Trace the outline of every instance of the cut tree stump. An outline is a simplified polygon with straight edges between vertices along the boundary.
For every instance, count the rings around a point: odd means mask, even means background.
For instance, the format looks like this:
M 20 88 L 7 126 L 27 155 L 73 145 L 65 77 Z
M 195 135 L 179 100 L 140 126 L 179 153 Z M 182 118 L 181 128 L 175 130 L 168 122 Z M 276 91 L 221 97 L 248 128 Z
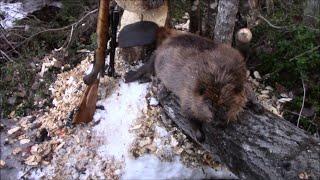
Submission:
M 295 126 L 289 122 L 267 111 L 262 114 L 257 115 L 249 110 L 245 110 L 238 123 L 231 123 L 224 127 L 219 127 L 212 124 L 208 124 L 204 125 L 204 129 L 205 139 L 203 143 L 198 141 L 189 121 L 180 114 L 180 106 L 176 97 L 170 94 L 159 101 L 168 117 L 181 129 L 189 136 L 206 150 L 210 152 L 229 168 L 231 171 L 241 179 L 301 179 L 307 177 L 310 179 L 320 179 L 320 141 L 301 129 Z

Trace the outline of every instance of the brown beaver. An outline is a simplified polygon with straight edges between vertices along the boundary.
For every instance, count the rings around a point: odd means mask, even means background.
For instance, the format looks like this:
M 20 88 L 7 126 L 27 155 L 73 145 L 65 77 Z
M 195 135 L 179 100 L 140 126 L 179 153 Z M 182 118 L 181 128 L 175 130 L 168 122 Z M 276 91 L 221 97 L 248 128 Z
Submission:
M 177 33 L 177 31 L 172 32 L 164 29 L 162 29 L 160 34 L 166 31 L 171 35 L 165 39 L 163 35 L 160 44 L 154 53 L 149 62 L 136 71 L 129 72 L 126 77 L 126 82 L 131 82 L 147 74 L 155 73 L 167 89 L 179 97 L 182 111 L 187 118 L 200 120 L 202 122 L 211 122 L 217 112 L 225 111 L 225 119 L 228 121 L 234 121 L 245 106 L 247 101 L 247 94 L 250 90 L 247 88 L 246 67 L 243 57 L 239 51 L 227 45 L 216 45 L 211 40 L 189 33 Z
M 261 113 L 263 110 L 262 106 L 257 103 L 255 95 L 251 88 L 246 76 L 247 68 L 242 53 L 228 45 L 224 44 L 217 45 L 212 41 L 194 34 L 163 28 L 158 28 L 154 36 L 154 41 L 158 47 L 151 57 L 148 62 L 141 67 L 136 71 L 129 71 L 125 77 L 125 82 L 130 82 L 154 75 L 161 80 L 162 84 L 179 98 L 182 112 L 192 123 L 196 131 L 196 135 L 199 141 L 203 141 L 204 137 L 201 126 L 205 122 L 210 122 L 214 120 L 215 124 L 221 124 L 221 118 L 224 126 L 228 122 L 236 120 L 247 104 L 256 112 Z M 124 45 L 131 43 L 136 44 L 146 42 L 146 39 L 136 38 L 130 39 L 127 34 L 125 41 L 123 41 Z M 147 41 L 153 40 L 149 36 Z

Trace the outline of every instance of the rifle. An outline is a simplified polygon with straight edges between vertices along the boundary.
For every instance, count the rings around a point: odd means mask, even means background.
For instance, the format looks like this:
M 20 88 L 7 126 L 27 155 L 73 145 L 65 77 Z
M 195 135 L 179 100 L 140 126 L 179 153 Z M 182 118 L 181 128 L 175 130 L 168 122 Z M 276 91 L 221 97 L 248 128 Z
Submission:
M 107 75 L 110 77 L 116 77 L 115 69 L 114 66 L 115 50 L 118 45 L 117 40 L 117 29 L 119 24 L 120 12 L 120 7 L 117 5 L 111 7 L 111 12 L 109 16 L 110 17 L 111 31 L 111 35 L 110 46 L 107 50 L 107 55 L 109 55 L 109 64 L 107 67 Z
M 95 52 L 94 65 L 91 72 L 83 78 L 84 82 L 88 85 L 82 98 L 79 106 L 74 113 L 74 116 L 72 120 L 72 124 L 85 123 L 91 122 L 96 108 L 97 95 L 98 93 L 99 79 L 100 77 L 104 76 L 106 67 L 105 66 L 105 59 L 106 55 L 109 55 L 109 63 L 107 67 L 107 76 L 115 77 L 114 61 L 115 55 L 115 50 L 117 46 L 116 36 L 118 24 L 119 24 L 120 11 L 117 5 L 109 10 L 109 6 L 110 0 L 100 0 L 98 17 L 97 22 L 97 42 L 98 46 Z M 107 43 L 110 39 L 109 47 L 107 49 Z M 111 36 L 108 35 L 110 31 Z M 108 29 L 111 27 L 111 30 Z
M 105 69 L 105 59 L 106 55 L 109 55 L 109 63 L 107 66 L 107 75 L 111 77 L 115 77 L 114 61 L 115 55 L 115 50 L 117 46 L 117 40 L 116 42 L 117 34 L 117 29 L 119 22 L 120 13 L 119 6 L 115 5 L 117 6 L 111 6 L 109 11 L 102 15 L 102 16 L 108 20 L 106 24 L 102 26 L 104 27 L 99 26 L 100 19 L 100 7 L 99 9 L 99 13 L 97 29 L 97 37 L 98 47 L 96 51 L 94 65 L 92 70 L 88 75 L 84 76 L 83 80 L 84 80 L 85 84 L 89 85 L 92 84 L 97 77 L 100 71 L 100 76 L 104 76 L 106 67 Z M 110 43 L 108 49 L 107 47 L 107 43 L 110 39 Z M 108 14 L 108 15 L 107 19 L 105 16 Z M 109 29 L 110 25 L 111 27 L 109 31 Z M 102 1 L 104 0 L 100 0 L 100 2 Z M 109 9 L 109 5 L 108 3 L 108 7 Z M 111 36 L 108 35 L 111 34 Z

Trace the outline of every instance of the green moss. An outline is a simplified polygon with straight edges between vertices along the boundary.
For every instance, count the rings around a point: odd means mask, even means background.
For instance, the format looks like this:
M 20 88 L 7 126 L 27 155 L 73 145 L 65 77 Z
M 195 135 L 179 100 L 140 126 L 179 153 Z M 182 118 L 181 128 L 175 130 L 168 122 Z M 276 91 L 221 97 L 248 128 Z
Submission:
M 254 58 L 258 59 L 260 65 L 256 68 L 263 74 L 270 74 L 269 78 L 265 80 L 267 84 L 275 85 L 277 82 L 285 87 L 290 91 L 293 91 L 295 96 L 293 101 L 286 107 L 291 111 L 299 112 L 302 104 L 303 90 L 301 80 L 303 77 L 307 90 L 306 98 L 305 100 L 308 105 L 314 108 L 317 114 L 320 114 L 320 106 L 319 102 L 320 96 L 320 57 L 319 48 L 313 51 L 309 51 L 319 45 L 320 35 L 320 29 L 314 29 L 304 26 L 302 22 L 302 14 L 303 14 L 301 2 L 295 1 L 290 8 L 284 10 L 278 7 L 273 14 L 267 17 L 266 18 L 274 24 L 281 26 L 285 26 L 288 28 L 280 30 L 275 29 L 264 23 L 253 29 L 254 38 L 252 43 L 255 47 L 257 44 L 260 49 Z M 306 129 L 309 127 L 311 119 L 301 119 L 301 125 Z M 320 122 L 319 117 L 315 120 Z

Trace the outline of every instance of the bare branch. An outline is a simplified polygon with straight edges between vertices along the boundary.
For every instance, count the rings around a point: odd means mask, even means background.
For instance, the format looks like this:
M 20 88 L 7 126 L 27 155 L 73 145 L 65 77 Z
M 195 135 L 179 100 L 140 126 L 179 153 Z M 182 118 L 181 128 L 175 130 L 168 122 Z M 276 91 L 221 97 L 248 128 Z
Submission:
M 10 61 L 10 62 L 14 62 L 6 53 L 1 50 L 0 51 L 0 52 L 3 56 L 4 57 Z
M 35 37 L 43 33 L 49 32 L 53 32 L 58 31 L 66 30 L 73 27 L 74 26 L 76 27 L 77 25 L 90 15 L 98 11 L 98 9 L 95 9 L 89 12 L 81 18 L 78 21 L 66 26 L 59 28 L 47 29 L 36 33 L 32 35 L 23 41 L 14 48 L 17 48 L 28 42 Z
M 300 54 L 290 59 L 289 58 L 289 62 L 293 61 L 295 59 L 304 55 L 308 53 L 310 53 L 320 48 L 320 45 L 319 45 L 315 47 Z
M 259 18 L 263 20 L 271 27 L 277 29 L 286 29 L 289 27 L 285 26 L 277 26 L 272 24 L 271 22 L 261 15 L 258 15 Z
M 69 39 L 70 40 L 66 41 L 65 42 L 60 48 L 53 50 L 56 51 L 60 51 L 69 47 L 70 42 L 71 42 L 74 30 L 74 26 L 72 26 L 70 32 Z
M 2 31 L 1 35 L 2 33 L 2 37 L 7 44 L 12 48 L 12 50 L 20 56 L 22 55 L 15 49 L 11 43 L 12 42 L 9 42 L 5 35 L 4 35 Z
M 302 114 L 303 108 L 304 110 L 305 98 L 306 92 L 305 85 L 304 81 L 302 76 L 301 75 L 301 79 L 303 87 L 303 93 L 304 91 L 303 95 L 303 99 L 302 104 L 299 115 L 297 122 L 297 127 L 299 127 L 300 119 Z

